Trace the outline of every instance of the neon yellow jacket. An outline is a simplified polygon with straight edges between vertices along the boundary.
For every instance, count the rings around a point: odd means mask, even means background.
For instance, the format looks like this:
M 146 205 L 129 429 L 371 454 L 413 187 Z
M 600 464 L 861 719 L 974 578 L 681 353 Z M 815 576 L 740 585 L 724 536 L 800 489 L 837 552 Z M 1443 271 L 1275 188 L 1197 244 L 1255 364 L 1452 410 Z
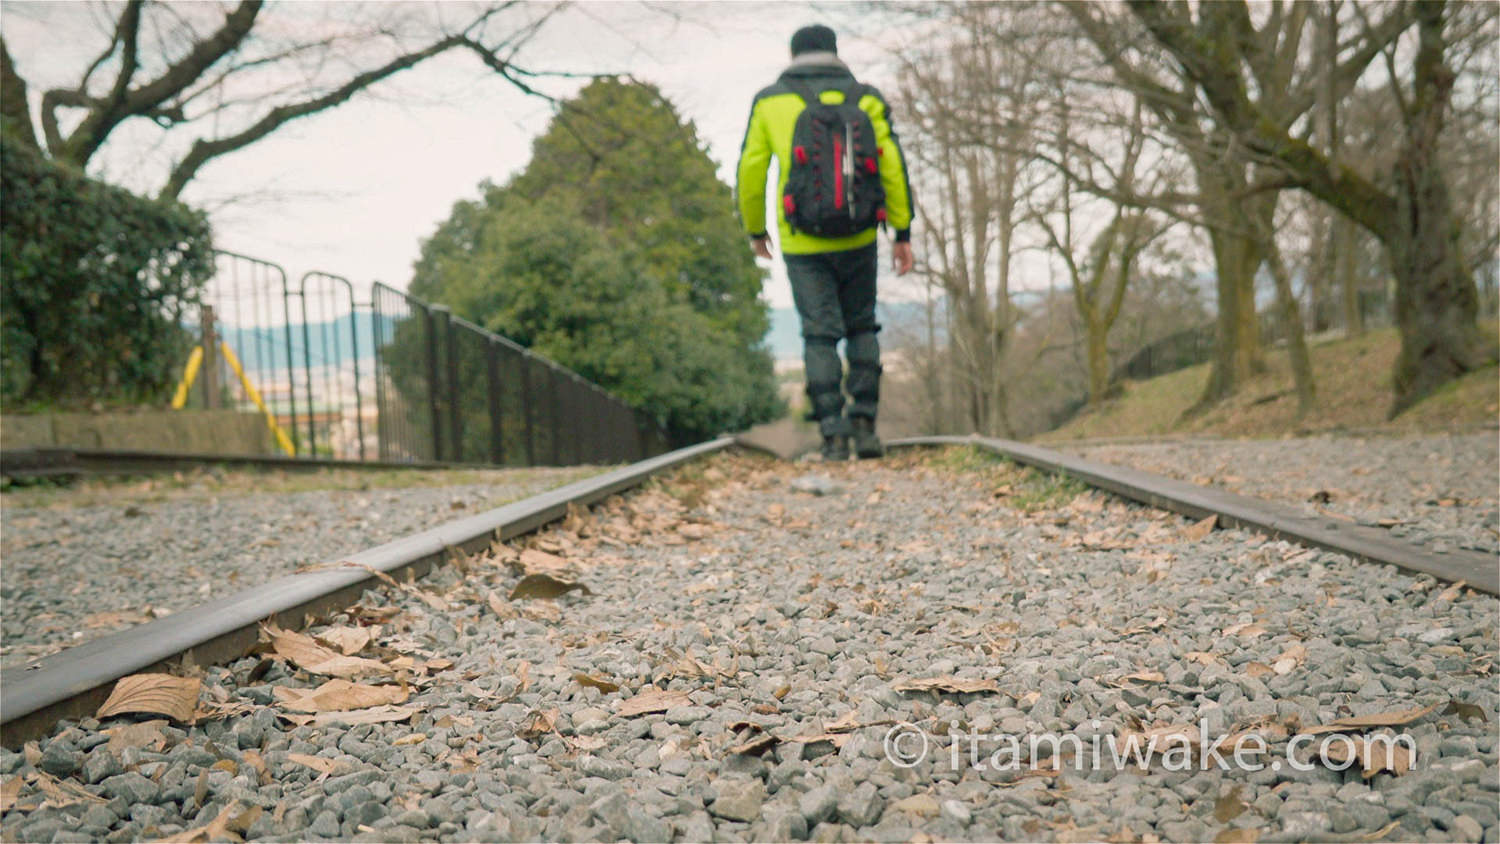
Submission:
M 784 191 L 788 176 L 793 128 L 806 103 L 783 82 L 789 79 L 817 91 L 822 102 L 836 104 L 844 101 L 842 88 L 855 81 L 850 71 L 831 54 L 804 54 L 784 72 L 778 82 L 758 92 L 753 103 L 737 169 L 737 198 L 743 225 L 752 238 L 766 234 L 766 174 L 773 155 L 779 163 L 778 198 Z M 867 90 L 857 105 L 870 117 L 881 153 L 879 162 L 881 180 L 885 193 L 887 220 L 898 242 L 909 240 L 913 206 L 904 156 L 890 121 L 889 108 L 880 93 L 867 86 Z M 791 230 L 779 200 L 776 204 L 781 250 L 787 254 L 811 254 L 850 250 L 872 243 L 876 236 L 876 228 L 842 238 L 825 238 Z

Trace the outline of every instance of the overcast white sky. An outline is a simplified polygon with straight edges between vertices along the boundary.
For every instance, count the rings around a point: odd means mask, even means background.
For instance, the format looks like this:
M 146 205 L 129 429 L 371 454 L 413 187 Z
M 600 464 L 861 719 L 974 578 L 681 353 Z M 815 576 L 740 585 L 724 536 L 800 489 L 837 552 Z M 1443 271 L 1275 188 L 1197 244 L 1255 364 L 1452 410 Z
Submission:
M 374 280 L 404 288 L 421 239 L 431 233 L 457 199 L 474 196 L 482 179 L 501 182 L 526 164 L 531 139 L 544 129 L 553 110 L 548 102 L 523 94 L 468 55 L 454 52 L 409 70 L 339 108 L 294 122 L 263 141 L 210 163 L 184 193 L 186 202 L 212 209 L 218 246 L 280 263 L 294 276 L 313 268 L 344 275 L 363 286 Z M 750 98 L 786 65 L 789 34 L 805 23 L 827 21 L 840 31 L 840 53 L 865 82 L 892 89 L 890 60 L 881 46 L 850 31 L 882 28 L 854 6 L 717 2 L 645 6 L 634 3 L 581 3 L 554 18 L 523 54 L 523 64 L 531 68 L 597 72 L 623 71 L 659 85 L 685 116 L 695 122 L 725 180 L 731 181 Z M 108 41 L 99 23 L 111 11 L 97 3 L 7 2 L 0 4 L 0 27 L 35 100 L 46 87 L 76 84 L 79 72 Z M 134 131 L 120 132 L 90 168 L 95 175 L 139 189 L 153 189 L 163 182 L 159 132 L 144 123 Z M 773 306 L 790 306 L 791 297 L 778 259 L 764 295 Z M 569 94 L 581 83 L 554 80 L 546 84 L 552 93 Z M 891 279 L 882 279 L 883 298 L 899 294 Z

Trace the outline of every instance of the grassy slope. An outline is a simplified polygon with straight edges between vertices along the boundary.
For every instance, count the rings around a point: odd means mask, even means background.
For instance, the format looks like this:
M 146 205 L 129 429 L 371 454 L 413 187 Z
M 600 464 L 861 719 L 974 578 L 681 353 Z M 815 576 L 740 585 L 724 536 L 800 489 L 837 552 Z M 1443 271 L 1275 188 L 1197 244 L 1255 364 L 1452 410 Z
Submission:
M 1296 419 L 1296 401 L 1286 354 L 1278 348 L 1268 355 L 1268 372 L 1256 378 L 1234 398 L 1188 420 L 1182 414 L 1199 398 L 1210 368 L 1204 364 L 1141 382 L 1125 382 L 1123 395 L 1094 410 L 1086 410 L 1060 428 L 1037 437 L 1043 441 L 1106 437 L 1155 436 L 1177 434 L 1241 437 L 1274 437 L 1331 431 L 1381 429 L 1395 433 L 1469 430 L 1495 426 L 1500 407 L 1500 375 L 1494 365 L 1453 382 L 1425 401 L 1393 420 L 1385 419 L 1392 400 L 1390 376 L 1399 347 L 1399 337 L 1394 328 L 1373 331 L 1359 338 L 1334 340 L 1311 347 L 1317 395 L 1316 407 L 1302 420 Z

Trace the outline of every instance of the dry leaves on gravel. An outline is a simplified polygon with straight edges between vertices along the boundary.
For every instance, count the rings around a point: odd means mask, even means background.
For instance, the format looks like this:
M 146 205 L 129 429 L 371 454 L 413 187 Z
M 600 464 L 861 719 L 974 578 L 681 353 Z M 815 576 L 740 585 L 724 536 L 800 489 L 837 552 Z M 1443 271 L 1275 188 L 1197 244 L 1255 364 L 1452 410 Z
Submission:
M 621 717 L 628 717 L 665 712 L 674 707 L 691 705 L 691 700 L 686 692 L 667 690 L 647 689 L 621 702 L 615 713 Z
M 966 679 L 954 677 L 942 677 L 906 680 L 898 682 L 892 687 L 894 691 L 903 692 L 915 691 L 920 692 L 957 693 L 985 693 L 1000 692 L 995 679 Z
M 167 724 L 167 720 L 155 719 L 148 721 L 114 727 L 100 732 L 108 736 L 107 751 L 118 758 L 127 747 L 134 747 L 154 752 L 164 749 L 168 741 L 160 728 Z
M 524 576 L 513 589 L 508 597 L 512 600 L 536 598 L 541 599 L 554 599 L 578 589 L 585 595 L 595 594 L 585 585 L 578 582 L 563 580 L 544 573 L 535 573 Z
M 310 673 L 350 679 L 372 674 L 389 674 L 394 672 L 391 667 L 380 661 L 342 654 L 320 644 L 309 636 L 284 630 L 271 623 L 262 625 L 262 630 L 269 637 L 273 651 L 278 655 Z
M 1400 777 L 1411 770 L 1412 761 L 1411 752 L 1404 742 L 1394 741 L 1392 736 L 1371 737 L 1367 735 L 1356 738 L 1342 737 L 1345 741 L 1331 741 L 1325 746 L 1323 752 L 1328 761 L 1342 764 L 1353 761 L 1361 766 L 1362 778 L 1369 779 L 1384 770 Z
M 1194 523 L 1183 530 L 1182 534 L 1185 539 L 1195 542 L 1204 540 L 1217 526 L 1218 515 L 1214 514 Z
M 96 713 L 96 717 L 101 718 L 130 713 L 159 714 L 178 722 L 189 723 L 193 721 L 202 682 L 196 678 L 184 678 L 163 674 L 138 674 L 124 677 L 118 680 L 110 695 Z
M 1436 703 L 1429 706 L 1421 706 L 1408 709 L 1341 718 L 1325 724 L 1308 726 L 1303 729 L 1304 734 L 1313 735 L 1334 732 L 1345 732 L 1388 727 L 1404 726 L 1434 711 L 1443 704 Z
M 273 692 L 276 698 L 284 708 L 304 712 L 321 712 L 346 711 L 405 702 L 410 695 L 405 687 L 390 685 L 378 686 L 353 683 L 342 679 L 333 679 L 313 690 L 281 686 L 274 687 Z
M 401 706 L 385 705 L 375 707 L 346 711 L 336 711 L 307 714 L 280 712 L 279 717 L 298 726 L 312 726 L 321 727 L 334 724 L 357 725 L 406 721 L 423 709 L 419 706 Z

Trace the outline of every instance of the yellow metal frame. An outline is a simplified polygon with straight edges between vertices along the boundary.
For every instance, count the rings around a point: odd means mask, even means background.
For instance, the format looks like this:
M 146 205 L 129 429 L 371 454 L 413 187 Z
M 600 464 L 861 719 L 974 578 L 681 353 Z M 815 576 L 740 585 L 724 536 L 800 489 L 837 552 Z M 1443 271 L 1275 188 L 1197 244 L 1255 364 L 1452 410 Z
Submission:
M 265 417 L 268 427 L 281 450 L 288 456 L 295 456 L 295 447 L 285 431 L 280 427 L 263 399 L 246 375 L 239 360 L 227 343 L 221 343 L 220 348 L 226 360 L 238 378 L 246 394 Z M 185 405 L 188 394 L 197 376 L 202 364 L 204 354 L 202 346 L 195 346 L 192 350 L 186 365 L 183 377 L 177 388 L 171 403 L 172 409 L 182 409 Z

